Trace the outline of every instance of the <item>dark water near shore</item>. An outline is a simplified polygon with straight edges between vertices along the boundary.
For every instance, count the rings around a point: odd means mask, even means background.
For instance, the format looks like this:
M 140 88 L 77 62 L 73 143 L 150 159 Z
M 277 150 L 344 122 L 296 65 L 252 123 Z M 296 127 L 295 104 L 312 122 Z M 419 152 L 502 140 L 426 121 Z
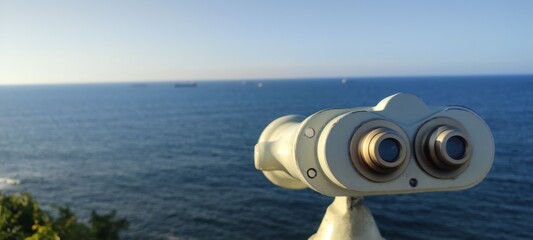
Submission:
M 496 145 L 496 161 L 486 180 L 473 189 L 458 192 L 366 197 L 366 203 L 371 209 L 384 237 L 391 239 L 533 239 L 533 124 L 533 76 L 502 76 L 498 77 L 466 77 L 355 79 L 344 85 L 339 80 L 265 81 L 263 88 L 256 88 L 254 81 L 244 85 L 239 82 L 202 82 L 195 88 L 174 88 L 172 84 L 152 84 L 134 87 L 126 84 L 104 85 L 13 86 L 0 88 L 0 177 L 21 180 L 21 185 L 0 184 L 0 192 L 26 191 L 34 194 L 42 205 L 68 204 L 83 218 L 87 218 L 92 208 L 102 211 L 117 209 L 120 216 L 129 219 L 131 226 L 124 236 L 128 238 L 139 236 L 143 239 L 305 239 L 315 232 L 331 199 L 309 190 L 293 191 L 281 189 L 271 184 L 253 165 L 253 147 L 264 127 L 277 117 L 288 114 L 309 115 L 324 108 L 341 107 L 373 106 L 384 97 L 397 92 L 415 93 L 431 105 L 462 105 L 473 109 L 485 119 L 493 131 Z

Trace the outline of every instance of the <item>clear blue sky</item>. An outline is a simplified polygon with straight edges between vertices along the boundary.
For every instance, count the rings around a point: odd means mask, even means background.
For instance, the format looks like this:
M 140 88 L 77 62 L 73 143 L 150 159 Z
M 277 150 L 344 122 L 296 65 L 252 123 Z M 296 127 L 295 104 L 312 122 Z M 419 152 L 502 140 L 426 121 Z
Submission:
M 493 74 L 512 74 L 533 73 L 533 1 L 347 1 L 97 1 L 8 1 L 0 0 L 0 84 L 100 82 L 223 79 L 367 76 Z

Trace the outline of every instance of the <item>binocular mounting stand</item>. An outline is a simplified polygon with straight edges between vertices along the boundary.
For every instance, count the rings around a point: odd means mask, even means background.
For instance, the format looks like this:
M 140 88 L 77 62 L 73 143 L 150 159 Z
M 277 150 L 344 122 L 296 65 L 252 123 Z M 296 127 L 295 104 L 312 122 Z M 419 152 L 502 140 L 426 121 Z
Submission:
M 339 240 L 353 240 L 357 239 L 368 240 L 384 240 L 381 235 L 372 215 L 369 209 L 364 205 L 362 197 L 335 197 L 333 203 L 328 207 L 324 217 L 318 230 L 315 234 L 310 237 L 310 240 L 330 240 L 334 239 Z

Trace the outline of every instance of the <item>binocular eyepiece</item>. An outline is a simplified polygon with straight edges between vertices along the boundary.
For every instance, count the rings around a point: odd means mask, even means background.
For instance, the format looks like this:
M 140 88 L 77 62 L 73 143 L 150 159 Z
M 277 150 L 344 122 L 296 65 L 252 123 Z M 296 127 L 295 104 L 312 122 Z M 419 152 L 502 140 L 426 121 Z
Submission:
M 255 153 L 255 165 L 257 169 L 263 171 L 266 177 L 275 184 L 285 188 L 298 189 L 309 187 L 325 195 L 334 196 L 351 196 L 457 190 L 472 187 L 481 181 L 491 168 L 494 157 L 494 142 L 489 128 L 479 116 L 470 110 L 463 107 L 429 107 L 418 97 L 408 94 L 396 94 L 382 100 L 376 107 L 323 110 L 306 118 L 292 115 L 280 118 L 271 123 L 263 132 L 256 146 Z
M 472 157 L 472 144 L 467 131 L 460 123 L 452 119 L 446 118 L 436 118 L 426 123 L 421 127 L 414 143 L 419 147 L 416 152 L 417 159 L 424 160 L 419 162 L 419 165 L 429 174 L 437 178 L 448 179 L 452 179 L 456 177 L 464 171 Z
M 353 135 L 350 145 L 350 155 L 354 166 L 358 172 L 370 180 L 378 182 L 389 181 L 399 176 L 406 167 L 411 151 L 410 142 L 405 133 L 391 122 L 380 120 L 376 120 L 362 125 Z M 440 179 L 453 178 L 462 172 L 468 164 L 472 154 L 472 150 L 469 138 L 463 126 L 458 122 L 448 118 L 437 118 L 427 122 L 418 130 L 413 147 L 420 167 L 428 174 Z
M 408 157 L 411 153 L 409 145 L 409 140 L 407 136 L 401 128 L 389 121 L 383 120 L 374 120 L 364 124 L 357 129 L 353 135 L 350 142 L 350 155 L 352 163 L 358 172 L 371 181 L 380 182 L 389 181 L 399 176 L 408 164 Z

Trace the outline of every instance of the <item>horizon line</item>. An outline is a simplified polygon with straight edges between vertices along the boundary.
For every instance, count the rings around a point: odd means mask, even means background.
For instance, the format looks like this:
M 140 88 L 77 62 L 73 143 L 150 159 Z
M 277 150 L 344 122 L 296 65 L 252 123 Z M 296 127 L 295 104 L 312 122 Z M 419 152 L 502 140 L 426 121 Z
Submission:
M 380 75 L 343 76 L 319 76 L 285 77 L 255 77 L 247 78 L 243 77 L 229 78 L 212 78 L 190 79 L 164 79 L 142 80 L 116 80 L 69 82 L 48 82 L 42 83 L 38 82 L 18 83 L 4 83 L 0 82 L 0 87 L 5 86 L 27 86 L 50 85 L 83 85 L 116 84 L 162 84 L 169 83 L 212 82 L 218 81 L 223 82 L 248 81 L 252 82 L 265 81 L 291 81 L 314 80 L 332 80 L 336 79 L 340 80 L 345 79 L 349 80 L 362 79 L 412 78 L 430 78 L 453 77 L 500 77 L 511 76 L 515 77 L 520 76 L 533 76 L 533 72 L 528 73 L 496 73 L 446 74 L 418 74 Z

